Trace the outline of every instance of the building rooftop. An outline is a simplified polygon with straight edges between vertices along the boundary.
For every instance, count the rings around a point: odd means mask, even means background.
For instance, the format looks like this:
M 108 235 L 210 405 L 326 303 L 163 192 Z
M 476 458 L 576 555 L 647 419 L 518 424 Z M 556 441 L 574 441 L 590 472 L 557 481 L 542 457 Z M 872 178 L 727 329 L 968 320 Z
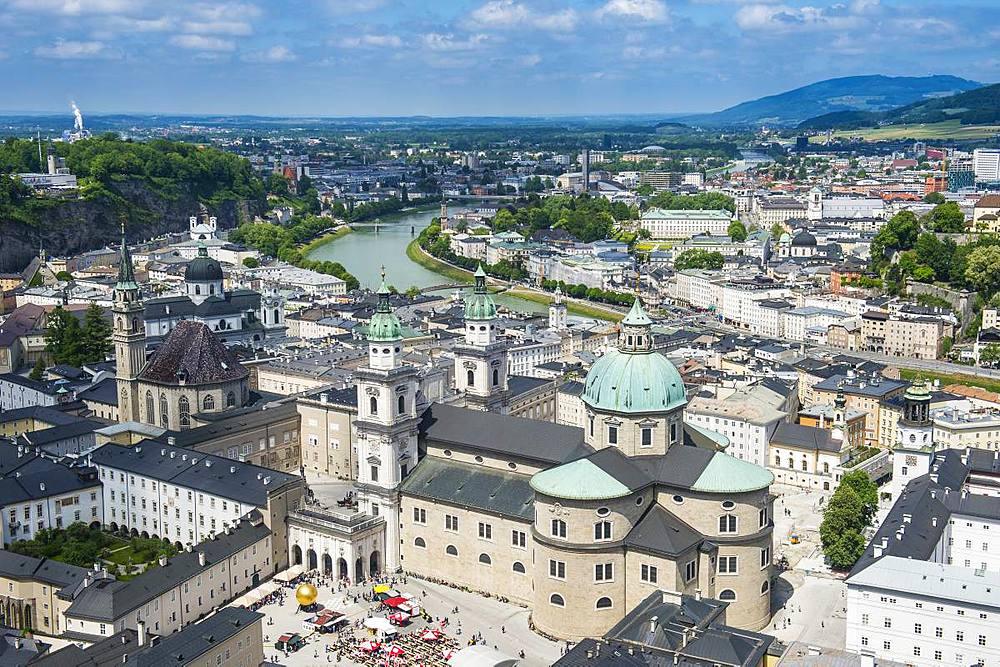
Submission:
M 212 332 L 205 324 L 191 320 L 182 320 L 177 324 L 140 373 L 139 380 L 172 385 L 182 384 L 191 385 L 215 384 L 245 379 L 249 373 L 239 362 L 235 356 Z

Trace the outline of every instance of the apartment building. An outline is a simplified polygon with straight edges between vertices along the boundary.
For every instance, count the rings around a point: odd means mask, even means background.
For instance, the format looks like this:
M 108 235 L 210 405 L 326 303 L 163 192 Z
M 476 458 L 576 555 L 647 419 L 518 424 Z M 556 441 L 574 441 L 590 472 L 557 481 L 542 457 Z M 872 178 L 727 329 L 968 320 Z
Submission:
M 805 306 L 788 310 L 782 312 L 782 335 L 787 340 L 800 342 L 808 339 L 810 330 L 817 330 L 828 331 L 830 325 L 838 323 L 847 318 L 848 314 L 841 311 L 813 306 Z
M 752 397 L 749 392 L 738 392 L 723 399 L 696 397 L 689 402 L 684 414 L 684 422 L 722 434 L 729 439 L 729 445 L 726 449 L 726 454 L 767 468 L 768 443 L 787 414 Z
M 639 222 L 640 228 L 648 231 L 653 239 L 685 239 L 698 235 L 706 234 L 713 235 L 726 235 L 733 216 L 728 210 L 672 210 L 653 208 L 644 212 Z
M 939 319 L 927 317 L 904 319 L 879 311 L 868 311 L 861 316 L 862 349 L 894 356 L 935 360 L 939 357 L 943 352 L 944 322 Z

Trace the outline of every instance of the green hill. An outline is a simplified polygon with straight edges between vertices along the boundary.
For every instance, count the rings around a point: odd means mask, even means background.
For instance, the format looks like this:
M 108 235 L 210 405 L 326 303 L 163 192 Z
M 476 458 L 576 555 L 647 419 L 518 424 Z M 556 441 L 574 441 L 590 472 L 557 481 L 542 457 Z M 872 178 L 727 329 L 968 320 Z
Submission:
M 805 120 L 832 113 L 854 111 L 881 112 L 929 99 L 978 88 L 981 84 L 962 78 L 946 75 L 936 75 L 924 77 L 892 77 L 880 75 L 828 79 L 782 93 L 745 102 L 715 113 L 683 117 L 675 120 L 692 125 L 707 126 L 724 126 L 795 125 Z

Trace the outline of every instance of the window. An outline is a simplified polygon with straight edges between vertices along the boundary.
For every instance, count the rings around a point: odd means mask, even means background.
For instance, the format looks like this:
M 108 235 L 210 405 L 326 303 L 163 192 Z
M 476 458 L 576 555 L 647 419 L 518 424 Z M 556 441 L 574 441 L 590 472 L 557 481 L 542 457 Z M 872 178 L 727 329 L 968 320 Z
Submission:
M 550 577 L 558 579 L 565 579 L 566 573 L 565 562 L 549 559 L 549 567 Z
M 670 423 L 670 440 L 672 444 L 677 442 L 677 426 L 676 422 Z
M 551 524 L 551 535 L 555 537 L 566 538 L 566 525 L 565 521 L 558 519 L 552 519 Z
M 686 563 L 685 568 L 685 581 L 689 582 L 696 578 L 697 572 L 697 564 L 695 560 L 691 560 Z
M 769 580 L 765 580 L 761 586 L 760 593 L 762 596 L 768 594 L 770 590 L 770 584 Z
M 458 552 L 457 548 L 453 545 L 446 545 L 446 555 L 457 557 L 458 556 Z
M 943 636 L 943 628 L 941 627 L 936 627 L 935 630 L 935 637 L 938 638 L 942 638 Z
M 717 572 L 720 574 L 738 574 L 738 556 L 718 556 Z
M 496 387 L 499 383 L 499 376 L 498 369 L 493 369 L 492 372 L 492 385 Z
M 937 649 L 934 653 L 934 658 L 937 662 L 938 661 L 942 660 L 942 651 L 938 650 Z
M 916 656 L 920 656 L 921 654 L 921 647 L 919 646 L 914 646 L 913 649 L 913 655 Z
M 601 521 L 594 524 L 594 539 L 597 541 L 612 540 L 612 523 L 609 521 Z
M 168 424 L 168 402 L 165 394 L 161 394 L 159 402 L 160 404 L 160 417 L 161 427 L 167 428 Z
M 767 508 L 761 508 L 759 511 L 759 526 L 762 527 L 766 526 L 768 522 L 767 513 Z
M 961 642 L 965 641 L 964 640 L 964 632 L 962 631 L 956 631 L 956 641 Z
M 986 635 L 978 635 L 978 645 L 981 646 L 986 646 L 987 644 L 987 640 Z
M 414 540 L 414 546 L 418 548 L 426 548 L 426 543 L 423 537 L 416 537 Z
M 202 407 L 204 411 L 209 411 L 214 410 L 215 406 L 214 399 L 211 395 L 206 395 L 203 400 L 203 404 Z
M 228 392 L 226 399 L 226 406 L 230 408 L 235 407 L 236 403 L 235 392 Z
M 492 565 L 491 557 L 485 553 L 481 553 L 478 559 L 480 564 L 488 565 Z
M 518 548 L 522 548 L 522 549 L 526 547 L 526 536 L 525 532 L 516 530 L 512 530 L 512 546 Z
M 914 626 L 914 633 L 917 634 L 922 634 L 922 625 L 919 623 L 915 623 Z
M 470 369 L 467 372 L 467 383 L 468 387 L 474 387 L 475 383 L 475 378 L 474 371 Z
M 154 424 L 156 423 L 154 402 L 153 396 L 150 391 L 147 391 L 145 399 L 146 403 L 146 407 L 147 423 Z
M 868 646 L 869 644 L 869 640 L 867 636 L 862 636 L 861 639 L 861 645 L 864 646 Z
M 376 465 L 371 465 L 370 468 L 370 478 L 372 482 L 378 482 L 379 478 L 379 467 Z
M 737 532 L 737 518 L 735 515 L 727 514 L 719 517 L 719 533 L 733 533 Z
M 864 625 L 868 625 L 869 623 L 869 614 L 865 613 L 864 612 L 861 616 L 861 624 Z
M 652 447 L 652 429 L 647 427 L 641 429 L 641 447 Z
M 887 651 L 892 649 L 891 648 L 891 642 L 887 640 L 883 640 L 883 649 Z
M 414 517 L 413 520 L 417 523 L 426 524 L 426 513 L 425 509 L 414 507 L 413 512 Z
M 608 426 L 608 444 L 612 445 L 616 445 L 618 442 L 618 430 L 617 426 Z
M 736 594 L 733 590 L 729 589 L 723 589 L 719 594 L 719 600 L 724 601 L 731 602 L 736 600 Z
M 457 532 L 459 529 L 458 517 L 453 515 L 445 515 L 445 529 L 450 531 Z
M 492 540 L 492 528 L 491 524 L 480 522 L 478 525 L 478 534 L 480 539 Z
M 649 565 L 643 564 L 641 566 L 641 581 L 649 583 L 657 583 L 657 567 Z
M 563 597 L 558 594 L 552 594 L 549 601 L 553 606 L 564 607 L 565 603 Z
M 886 628 L 890 628 L 892 627 L 892 623 L 891 618 L 887 617 L 884 617 L 884 627 Z
M 595 582 L 609 581 L 613 581 L 613 564 L 611 563 L 595 564 L 595 576 L 594 578 Z
M 760 550 L 760 567 L 763 569 L 770 565 L 771 558 L 770 557 L 770 547 L 765 547 Z
M 597 600 L 595 607 L 597 609 L 608 609 L 612 608 L 612 600 L 608 597 L 602 597 Z
M 405 405 L 405 395 L 400 395 L 397 399 L 397 413 L 401 415 L 405 413 L 406 410 Z
M 371 415 L 376 415 L 378 411 L 378 401 L 376 396 L 371 396 L 369 402 L 369 411 Z
M 512 567 L 512 571 L 516 573 L 523 574 L 526 572 L 525 567 L 522 563 L 518 561 L 514 561 Z
M 182 396 L 178 401 L 179 420 L 180 426 L 190 426 L 190 406 L 187 397 Z

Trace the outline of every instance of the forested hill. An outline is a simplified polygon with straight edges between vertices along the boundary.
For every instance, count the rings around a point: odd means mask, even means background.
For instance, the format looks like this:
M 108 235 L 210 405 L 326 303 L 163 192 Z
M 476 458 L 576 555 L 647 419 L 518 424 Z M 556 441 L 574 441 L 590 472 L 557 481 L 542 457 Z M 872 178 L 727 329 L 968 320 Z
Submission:
M 10 174 L 46 171 L 39 163 L 38 145 L 33 140 L 7 139 L 0 146 L 0 272 L 17 271 L 28 263 L 41 244 L 50 255 L 70 255 L 97 248 L 118 238 L 120 222 L 124 218 L 129 239 L 139 240 L 186 229 L 188 217 L 197 214 L 202 204 L 219 219 L 220 227 L 235 227 L 239 222 L 265 210 L 265 186 L 244 158 L 212 148 L 164 140 L 133 142 L 120 139 L 117 135 L 107 134 L 73 143 L 57 143 L 53 146 L 80 184 L 79 197 L 39 197 Z

